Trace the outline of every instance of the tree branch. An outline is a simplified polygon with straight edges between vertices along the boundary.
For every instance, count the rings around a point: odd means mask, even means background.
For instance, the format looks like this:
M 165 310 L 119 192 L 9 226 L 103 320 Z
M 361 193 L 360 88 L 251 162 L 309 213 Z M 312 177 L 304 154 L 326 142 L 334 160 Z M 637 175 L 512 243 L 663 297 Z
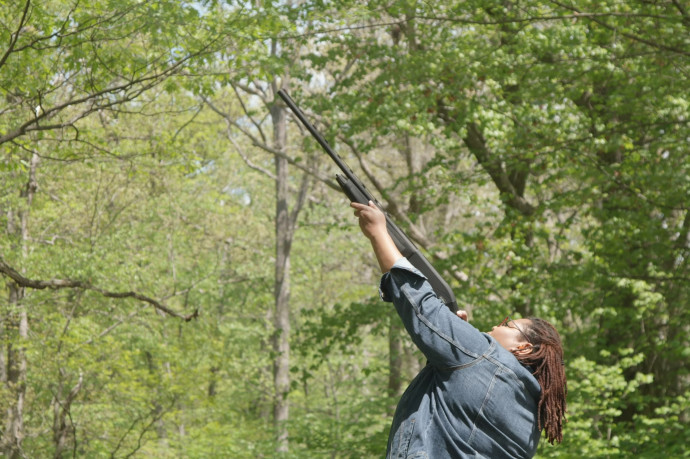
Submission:
M 183 319 L 185 321 L 189 321 L 198 317 L 198 309 L 189 315 L 184 315 L 171 309 L 160 302 L 154 299 L 134 291 L 122 292 L 115 292 L 109 291 L 80 280 L 66 279 L 36 280 L 25 277 L 10 266 L 0 257 L 0 274 L 10 278 L 18 285 L 25 288 L 38 289 L 36 290 L 51 289 L 56 290 L 69 288 L 94 291 L 105 297 L 118 299 L 125 298 L 132 298 L 150 304 L 156 309 L 171 316 Z
M 568 20 L 585 18 L 614 17 L 649 18 L 667 20 L 673 19 L 672 16 L 618 12 L 594 13 L 575 12 L 574 14 L 553 15 L 543 16 L 533 16 L 518 18 L 511 18 L 495 20 L 487 20 L 471 19 L 442 16 L 420 15 L 410 15 L 402 19 L 369 24 L 355 25 L 339 27 L 318 29 L 298 34 L 288 34 L 273 36 L 264 36 L 265 39 L 277 39 L 281 40 L 298 39 L 320 35 L 337 34 L 358 30 L 384 28 L 394 26 L 404 26 L 408 23 L 417 20 L 443 22 L 450 22 L 459 24 L 476 25 L 484 25 L 488 26 L 521 23 Z M 680 10 L 681 6 L 677 4 L 677 0 L 672 0 Z
M 535 212 L 535 208 L 521 196 L 500 162 L 496 158 L 491 158 L 491 154 L 479 129 L 475 123 L 472 122 L 467 124 L 467 135 L 464 140 L 466 144 L 482 166 L 487 172 L 500 192 L 507 197 L 506 202 L 511 206 L 527 216 L 531 215 Z
M 689 17 L 687 10 L 677 1 L 679 0 L 671 0 L 675 7 L 676 7 L 683 17 L 683 21 L 687 24 L 688 24 L 690 20 L 690 15 Z
M 341 137 L 340 140 L 348 146 L 357 159 L 363 172 L 379 193 L 386 201 L 387 205 L 386 210 L 398 220 L 405 222 L 411 239 L 425 249 L 429 250 L 433 244 L 424 234 L 407 216 L 401 209 L 397 201 L 385 193 L 385 189 L 383 185 L 377 178 L 368 165 L 354 143 L 349 139 Z
M 249 112 L 241 96 L 240 95 L 236 84 L 231 83 L 233 90 L 242 109 L 245 114 L 249 119 L 254 126 L 261 137 L 263 143 L 267 143 L 267 139 L 261 127 L 254 119 Z M 242 87 L 246 92 L 250 90 L 250 88 Z M 257 95 L 256 93 L 253 94 Z
M 549 0 L 553 3 L 565 9 L 575 12 L 578 17 L 587 18 L 605 28 L 620 34 L 620 35 L 635 41 L 645 44 L 654 48 L 687 56 L 690 56 L 690 52 L 685 50 L 669 46 L 646 39 L 637 35 L 621 31 L 616 27 L 612 26 L 605 22 L 599 19 L 595 14 L 583 13 L 575 8 L 556 0 Z M 666 19 L 670 19 L 665 17 L 664 17 Z
M 15 32 L 10 37 L 10 42 L 8 47 L 6 51 L 0 60 L 0 68 L 2 68 L 6 62 L 9 56 L 13 51 L 18 39 L 20 32 L 23 27 L 27 17 L 31 2 L 30 0 L 27 0 L 21 17 L 20 22 Z
M 257 147 L 275 156 L 285 159 L 291 165 L 307 173 L 326 185 L 330 188 L 340 192 L 340 187 L 332 180 L 317 171 L 305 166 L 298 161 L 284 153 L 275 149 L 255 136 L 247 129 L 240 125 L 237 121 L 232 119 L 229 115 L 218 108 L 208 98 L 202 98 L 209 107 L 226 121 L 228 128 L 234 128 L 238 130 L 251 141 L 253 146 Z M 242 158 L 249 167 L 275 180 L 275 175 L 263 168 L 252 163 L 236 141 L 228 133 L 228 138 L 235 147 Z
M 65 101 L 47 109 L 43 109 L 18 127 L 0 137 L 0 144 L 10 141 L 31 131 L 41 130 L 58 129 L 73 125 L 77 121 L 95 111 L 109 108 L 132 100 L 182 69 L 185 63 L 192 59 L 205 53 L 213 44 L 215 39 L 198 50 L 187 55 L 171 65 L 156 72 L 141 76 L 135 79 L 127 80 L 119 84 L 115 84 L 100 90 L 92 92 L 77 98 Z M 74 116 L 68 121 L 47 126 L 40 126 L 40 122 L 48 119 L 70 107 L 85 104 L 91 102 L 90 106 Z M 126 93 L 121 97 L 109 101 L 106 96 L 117 93 Z M 105 97 L 105 101 L 98 100 Z
M 299 214 L 305 203 L 307 198 L 307 194 L 309 190 L 310 179 L 310 174 L 305 171 L 302 175 L 302 179 L 297 199 L 290 213 L 288 227 L 289 225 L 289 239 L 292 240 L 293 238 L 297 223 L 297 219 Z

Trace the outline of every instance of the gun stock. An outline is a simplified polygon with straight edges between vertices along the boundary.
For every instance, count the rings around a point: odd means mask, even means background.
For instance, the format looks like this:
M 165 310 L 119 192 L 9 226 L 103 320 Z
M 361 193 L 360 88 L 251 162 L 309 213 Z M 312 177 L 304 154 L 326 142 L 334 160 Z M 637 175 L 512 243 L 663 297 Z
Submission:
M 336 174 L 336 179 L 342 190 L 351 202 L 357 202 L 365 204 L 372 200 L 379 208 L 383 210 L 381 205 L 339 156 L 333 151 L 328 143 L 313 125 L 308 121 L 306 117 L 290 97 L 285 90 L 280 89 L 277 93 L 290 109 L 338 166 L 344 175 Z M 394 222 L 384 210 L 388 232 L 399 250 L 410 262 L 414 266 L 425 275 L 439 299 L 453 312 L 457 312 L 458 306 L 453 291 L 432 265 L 416 246 Z

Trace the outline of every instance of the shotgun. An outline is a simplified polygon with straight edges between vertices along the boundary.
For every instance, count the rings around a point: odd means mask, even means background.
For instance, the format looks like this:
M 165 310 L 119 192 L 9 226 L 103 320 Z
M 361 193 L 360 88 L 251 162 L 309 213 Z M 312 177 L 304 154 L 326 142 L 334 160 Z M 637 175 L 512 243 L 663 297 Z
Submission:
M 344 175 L 336 174 L 336 179 L 343 192 L 351 201 L 366 204 L 370 201 L 374 202 L 384 213 L 386 217 L 387 230 L 398 249 L 419 271 L 425 275 L 439 299 L 454 313 L 459 309 L 453 292 L 450 287 L 410 239 L 406 235 L 391 219 L 388 214 L 353 172 L 337 154 L 333 151 L 328 143 L 318 131 L 306 118 L 304 114 L 297 106 L 285 90 L 280 89 L 278 94 L 288 107 L 306 128 L 341 170 Z

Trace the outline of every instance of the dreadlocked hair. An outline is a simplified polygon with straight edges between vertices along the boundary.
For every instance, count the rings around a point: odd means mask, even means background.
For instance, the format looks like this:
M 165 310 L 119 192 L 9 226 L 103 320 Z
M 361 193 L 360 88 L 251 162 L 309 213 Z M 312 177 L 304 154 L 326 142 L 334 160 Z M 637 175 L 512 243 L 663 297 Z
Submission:
M 565 421 L 567 386 L 561 341 L 557 330 L 548 322 L 540 318 L 529 317 L 530 324 L 524 327 L 523 331 L 533 346 L 531 353 L 515 355 L 523 365 L 530 367 L 542 390 L 542 394 L 538 406 L 538 422 L 539 428 L 544 430 L 549 443 L 562 442 L 562 425 Z

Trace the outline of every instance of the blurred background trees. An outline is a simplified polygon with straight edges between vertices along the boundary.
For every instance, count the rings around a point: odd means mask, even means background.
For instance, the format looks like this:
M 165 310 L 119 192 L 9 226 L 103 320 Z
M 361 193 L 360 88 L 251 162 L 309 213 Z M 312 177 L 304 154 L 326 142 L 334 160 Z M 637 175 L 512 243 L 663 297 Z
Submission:
M 446 277 L 477 328 L 487 330 L 508 314 L 545 317 L 557 325 L 564 339 L 569 386 L 569 412 L 562 446 L 541 445 L 539 457 L 683 457 L 688 433 L 688 348 L 689 146 L 690 10 L 680 2 L 453 1 L 436 4 L 412 1 L 181 2 L 25 0 L 0 6 L 0 226 L 0 270 L 5 286 L 0 314 L 1 447 L 6 457 L 382 457 L 394 403 L 423 361 L 399 327 L 390 307 L 378 301 L 376 264 L 332 178 L 335 169 L 274 96 L 284 87 Z

